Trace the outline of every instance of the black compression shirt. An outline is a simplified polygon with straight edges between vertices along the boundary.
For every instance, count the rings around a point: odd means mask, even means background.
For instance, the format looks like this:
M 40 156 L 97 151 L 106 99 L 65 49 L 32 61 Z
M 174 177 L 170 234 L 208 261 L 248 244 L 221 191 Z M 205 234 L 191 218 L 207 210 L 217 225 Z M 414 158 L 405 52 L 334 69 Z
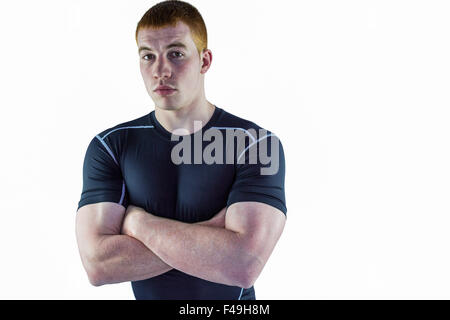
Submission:
M 275 140 L 270 140 L 276 136 L 269 131 L 263 132 L 261 127 L 250 121 L 239 118 L 216 106 L 212 117 L 200 131 L 190 135 L 183 136 L 177 141 L 171 141 L 172 135 L 157 121 L 154 111 L 142 117 L 116 126 L 102 132 L 92 139 L 86 152 L 83 168 L 83 188 L 78 208 L 88 204 L 103 202 L 114 202 L 126 207 L 130 204 L 140 207 L 155 215 L 188 223 L 193 223 L 208 220 L 225 207 L 237 202 L 252 201 L 266 203 L 287 214 L 284 188 L 285 170 L 284 152 L 280 142 L 278 149 L 274 149 L 278 157 L 272 157 L 272 163 L 251 160 L 252 148 L 262 149 L 262 142 L 266 143 L 265 147 L 267 156 L 273 156 L 271 147 Z M 218 300 L 255 299 L 254 286 L 248 289 L 211 282 L 189 275 L 173 268 L 167 273 L 145 280 L 132 282 L 133 291 L 136 299 L 195 300 Z M 178 160 L 174 161 L 173 151 L 176 145 L 179 149 L 183 140 L 188 137 L 192 143 L 190 156 L 186 148 L 179 152 Z M 215 157 L 215 163 L 198 157 L 200 150 Z M 274 174 L 261 174 L 261 169 L 270 167 L 279 169 Z M 215 131 L 222 135 L 223 139 L 215 137 L 207 139 L 205 133 Z M 211 152 L 213 143 L 222 143 L 222 152 L 217 148 Z M 199 132 L 203 136 L 199 144 L 195 145 Z M 243 147 L 239 143 L 243 133 L 245 138 Z M 277 166 L 272 165 L 275 158 Z M 177 162 L 182 156 L 183 162 Z

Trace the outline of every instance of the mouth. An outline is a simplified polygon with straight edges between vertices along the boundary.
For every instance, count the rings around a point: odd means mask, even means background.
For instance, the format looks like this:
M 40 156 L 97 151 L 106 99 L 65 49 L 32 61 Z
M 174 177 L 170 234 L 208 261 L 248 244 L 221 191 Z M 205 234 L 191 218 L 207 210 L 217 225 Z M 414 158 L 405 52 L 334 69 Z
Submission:
M 159 95 L 163 96 L 167 96 L 172 94 L 178 90 L 175 89 L 158 89 L 154 91 Z

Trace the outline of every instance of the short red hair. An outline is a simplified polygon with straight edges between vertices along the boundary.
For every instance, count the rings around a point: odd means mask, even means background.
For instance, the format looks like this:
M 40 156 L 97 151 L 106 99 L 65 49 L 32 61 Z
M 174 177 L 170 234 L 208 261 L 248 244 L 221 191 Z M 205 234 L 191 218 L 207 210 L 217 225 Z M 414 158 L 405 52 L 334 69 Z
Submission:
M 207 48 L 207 31 L 206 26 L 202 17 L 198 10 L 193 6 L 187 2 L 176 0 L 167 0 L 159 3 L 150 8 L 143 16 L 137 25 L 135 37 L 137 42 L 137 37 L 139 30 L 146 28 L 159 29 L 166 27 L 174 27 L 180 21 L 184 22 L 190 29 L 192 38 L 196 46 L 198 52 L 200 57 L 202 51 Z

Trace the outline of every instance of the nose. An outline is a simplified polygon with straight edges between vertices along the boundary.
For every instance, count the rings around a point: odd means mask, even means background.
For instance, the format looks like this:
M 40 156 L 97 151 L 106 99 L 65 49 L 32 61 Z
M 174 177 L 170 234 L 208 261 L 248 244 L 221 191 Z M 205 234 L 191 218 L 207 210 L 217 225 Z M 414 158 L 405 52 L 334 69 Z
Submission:
M 172 72 L 171 68 L 169 64 L 163 56 L 161 56 L 155 61 L 154 66 L 153 72 L 153 76 L 155 79 L 164 78 L 170 78 L 172 73 Z

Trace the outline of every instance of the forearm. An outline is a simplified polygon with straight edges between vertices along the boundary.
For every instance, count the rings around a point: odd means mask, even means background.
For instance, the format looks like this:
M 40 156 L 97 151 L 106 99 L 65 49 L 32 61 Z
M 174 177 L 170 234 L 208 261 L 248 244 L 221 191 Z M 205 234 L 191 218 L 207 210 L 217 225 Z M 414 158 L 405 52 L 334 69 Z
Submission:
M 143 215 L 136 228 L 136 232 L 133 236 L 141 241 L 167 264 L 181 271 L 199 278 L 214 282 L 228 285 L 239 286 L 244 283 L 248 266 L 254 263 L 256 258 L 250 255 L 244 245 L 241 234 L 225 229 L 196 224 L 190 224 L 168 219 Z
M 173 268 L 164 262 L 140 241 L 126 235 L 102 235 L 99 239 L 94 258 L 89 263 L 92 271 L 90 278 L 92 284 L 97 286 L 105 284 L 119 283 L 121 282 L 142 280 L 154 277 L 164 273 Z

